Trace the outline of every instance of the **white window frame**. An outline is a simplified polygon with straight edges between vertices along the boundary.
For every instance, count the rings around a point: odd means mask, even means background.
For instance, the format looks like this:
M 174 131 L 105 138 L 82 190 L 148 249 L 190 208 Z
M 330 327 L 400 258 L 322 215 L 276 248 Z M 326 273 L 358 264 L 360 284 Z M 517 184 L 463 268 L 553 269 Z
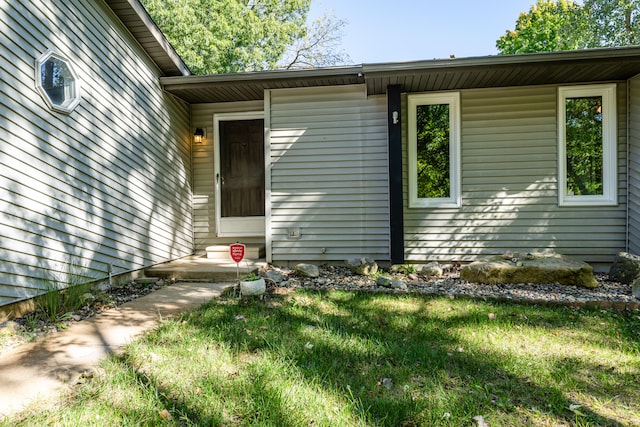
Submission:
M 81 100 L 81 83 L 78 75 L 75 70 L 75 67 L 67 57 L 58 52 L 52 50 L 48 50 L 35 60 L 35 78 L 36 88 L 50 109 L 67 114 L 71 113 L 77 107 Z M 73 87 L 67 99 L 61 104 L 54 104 L 43 86 L 41 70 L 42 65 L 47 62 L 51 57 L 65 63 L 69 72 L 73 78 Z
M 454 92 L 441 93 L 415 94 L 408 95 L 408 176 L 409 208 L 461 208 L 461 189 L 460 142 L 461 131 L 460 126 L 460 92 Z M 449 104 L 450 140 L 449 150 L 450 174 L 450 188 L 449 197 L 441 198 L 418 198 L 417 171 L 417 107 L 421 105 L 434 105 L 437 104 Z
M 563 87 L 558 88 L 558 190 L 559 206 L 613 206 L 618 204 L 617 197 L 617 129 L 616 84 L 595 84 L 593 85 L 586 85 Z M 566 159 L 566 98 L 595 97 L 602 96 L 603 140 L 603 195 L 573 195 L 567 194 Z

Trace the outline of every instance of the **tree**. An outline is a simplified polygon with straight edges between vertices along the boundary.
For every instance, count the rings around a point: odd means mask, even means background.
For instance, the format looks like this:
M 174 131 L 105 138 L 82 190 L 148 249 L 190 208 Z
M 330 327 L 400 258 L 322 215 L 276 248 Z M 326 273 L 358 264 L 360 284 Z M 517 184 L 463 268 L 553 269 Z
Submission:
M 307 26 L 306 21 L 312 0 L 142 0 L 150 15 L 194 74 L 214 74 L 282 68 L 296 68 L 333 65 L 346 62 L 349 56 L 337 50 L 342 36 L 342 29 L 347 23 L 328 14 Z
M 606 47 L 635 45 L 640 42 L 640 0 L 585 0 L 583 8 L 587 11 L 586 24 L 590 38 L 589 43 L 590 47 Z
M 533 5 L 528 13 L 520 13 L 514 30 L 509 30 L 497 40 L 496 45 L 500 54 L 509 54 L 568 50 L 603 47 L 612 47 L 634 45 L 640 42 L 640 0 L 585 0 L 583 6 L 568 0 L 551 1 L 547 0 L 538 0 L 537 4 Z
M 583 6 L 564 0 L 556 1 L 540 0 L 532 6 L 528 13 L 521 13 L 517 19 L 515 29 L 508 31 L 495 42 L 500 54 L 512 54 L 580 49 L 587 47 L 584 35 L 585 15 Z
M 312 0 L 142 0 L 150 15 L 194 74 L 207 74 L 262 70 L 275 68 L 287 47 L 306 34 L 305 22 Z
M 322 18 L 313 21 L 306 31 L 305 35 L 297 40 L 288 48 L 280 62 L 280 68 L 286 69 L 303 68 L 308 68 L 348 63 L 350 59 L 348 55 L 339 49 L 343 33 L 343 29 L 347 23 L 343 20 L 337 19 L 334 14 L 325 12 Z

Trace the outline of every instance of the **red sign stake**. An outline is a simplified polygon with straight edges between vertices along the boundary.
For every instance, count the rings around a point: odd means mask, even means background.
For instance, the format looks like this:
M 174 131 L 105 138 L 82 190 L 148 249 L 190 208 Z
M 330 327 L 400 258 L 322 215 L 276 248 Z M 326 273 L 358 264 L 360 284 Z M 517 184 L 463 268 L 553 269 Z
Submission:
M 244 259 L 245 253 L 245 244 L 236 243 L 229 246 L 230 255 L 233 261 L 237 263 L 237 279 L 239 283 L 239 263 Z
M 230 255 L 234 262 L 239 263 L 242 261 L 245 255 L 245 245 L 240 243 L 230 244 Z

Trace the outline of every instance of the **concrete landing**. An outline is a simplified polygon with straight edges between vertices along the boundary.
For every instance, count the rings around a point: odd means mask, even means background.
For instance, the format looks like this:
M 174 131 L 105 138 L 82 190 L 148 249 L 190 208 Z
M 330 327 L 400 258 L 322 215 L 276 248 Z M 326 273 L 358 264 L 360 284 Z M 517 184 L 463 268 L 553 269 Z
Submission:
M 42 337 L 39 341 L 23 345 L 0 357 L 0 419 L 11 416 L 23 409 L 32 402 L 53 397 L 66 387 L 75 383 L 81 374 L 94 368 L 104 357 L 118 352 L 137 336 L 157 326 L 161 320 L 186 310 L 197 307 L 217 296 L 227 287 L 234 283 L 192 283 L 185 282 L 166 287 L 111 310 L 98 314 L 93 318 L 73 324 L 67 329 L 60 332 Z
M 230 260 L 218 260 L 196 255 L 161 264 L 145 269 L 145 276 L 152 277 L 180 280 L 204 280 L 214 282 L 226 282 L 235 281 L 237 277 L 237 264 Z M 239 270 L 240 276 L 254 272 L 267 265 L 264 261 L 258 260 L 244 260 L 240 263 Z

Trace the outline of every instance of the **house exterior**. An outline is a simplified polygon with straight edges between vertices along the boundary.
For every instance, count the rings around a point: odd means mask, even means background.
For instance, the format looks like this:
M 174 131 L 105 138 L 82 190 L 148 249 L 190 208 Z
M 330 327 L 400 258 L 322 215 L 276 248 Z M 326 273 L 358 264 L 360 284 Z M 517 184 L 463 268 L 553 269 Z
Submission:
M 0 2 L 0 69 L 0 296 L 0 306 L 41 294 L 48 279 L 56 279 L 71 266 L 79 274 L 101 279 L 109 275 L 138 270 L 146 266 L 191 254 L 193 250 L 192 240 L 190 107 L 187 103 L 163 91 L 158 82 L 159 77 L 189 74 L 188 70 L 154 26 L 138 2 L 91 0 L 45 1 L 14 0 Z
M 353 257 L 370 257 L 385 262 L 470 261 L 478 257 L 513 250 L 526 252 L 552 250 L 598 265 L 610 263 L 618 251 L 640 252 L 640 48 L 605 49 L 541 54 L 497 56 L 193 77 L 137 0 L 82 0 L 33 2 L 20 0 L 0 4 L 1 59 L 0 98 L 0 306 L 43 293 L 44 282 L 75 261 L 90 278 L 101 279 L 193 254 L 204 255 L 208 247 L 239 241 L 264 247 L 268 263 L 337 262 Z M 587 149 L 575 144 L 573 134 L 586 128 L 593 137 Z
M 611 262 L 618 251 L 637 251 L 637 129 L 639 49 L 624 48 L 540 54 L 437 60 L 300 71 L 279 71 L 217 76 L 160 78 L 164 89 L 191 104 L 192 126 L 205 129 L 208 137 L 203 144 L 193 146 L 195 247 L 198 252 L 213 244 L 238 240 L 265 242 L 268 261 L 277 264 L 303 261 L 336 262 L 355 255 L 394 262 L 470 261 L 478 257 L 510 251 L 556 251 L 601 266 Z M 221 120 L 242 120 L 241 114 L 251 112 L 264 118 L 266 205 L 263 230 L 227 235 L 216 208 L 220 169 L 216 167 L 217 146 L 223 145 L 216 130 Z M 601 170 L 592 179 L 601 186 L 590 194 L 574 194 L 567 179 L 566 127 L 575 118 L 567 117 L 568 106 L 587 100 L 597 100 L 599 107 Z M 450 131 L 447 197 L 428 197 L 418 195 L 416 131 L 416 114 L 422 107 L 447 105 Z

